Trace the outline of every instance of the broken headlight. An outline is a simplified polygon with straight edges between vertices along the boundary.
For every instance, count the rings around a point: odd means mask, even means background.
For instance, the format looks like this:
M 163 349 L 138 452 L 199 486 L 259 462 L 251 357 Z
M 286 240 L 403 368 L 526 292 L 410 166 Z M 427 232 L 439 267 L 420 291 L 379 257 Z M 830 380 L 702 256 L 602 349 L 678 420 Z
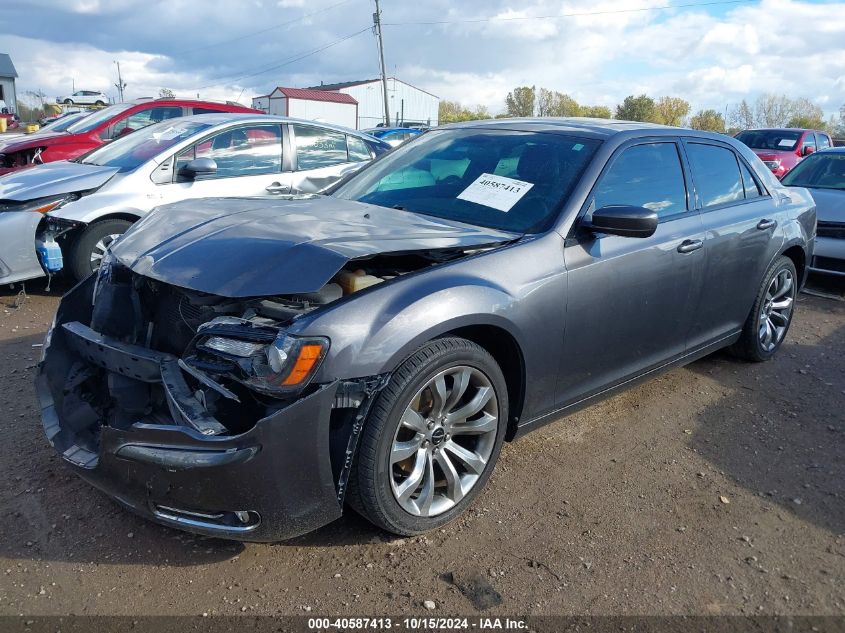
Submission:
M 256 391 L 275 396 L 283 396 L 298 392 L 308 384 L 328 351 L 329 341 L 322 337 L 300 337 L 284 334 L 268 335 L 268 327 L 249 327 L 244 320 L 221 317 L 200 328 L 200 334 L 205 329 L 209 336 L 198 341 L 197 349 L 224 358 L 231 363 L 232 369 L 230 376 Z
M 264 353 L 253 357 L 252 374 L 244 383 L 258 391 L 276 395 L 286 394 L 299 391 L 307 385 L 319 367 L 329 348 L 329 340 L 321 337 L 298 337 L 285 334 L 279 337 L 265 349 Z

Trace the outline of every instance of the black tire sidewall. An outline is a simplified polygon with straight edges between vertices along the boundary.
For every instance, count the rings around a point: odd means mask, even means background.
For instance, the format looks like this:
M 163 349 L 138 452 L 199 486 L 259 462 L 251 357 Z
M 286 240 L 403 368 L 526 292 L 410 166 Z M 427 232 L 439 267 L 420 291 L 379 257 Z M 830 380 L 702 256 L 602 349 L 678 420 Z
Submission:
M 494 469 L 506 434 L 508 410 L 507 388 L 504 376 L 492 356 L 479 346 L 466 339 L 438 339 L 432 343 L 449 344 L 449 349 L 438 353 L 435 361 L 415 366 L 410 379 L 400 379 L 401 385 L 398 394 L 387 402 L 381 402 L 382 407 L 373 410 L 377 417 L 368 422 L 372 424 L 367 440 L 375 442 L 375 463 L 372 470 L 375 480 L 366 482 L 366 486 L 372 493 L 372 500 L 378 506 L 377 511 L 386 521 L 387 525 L 382 525 L 392 531 L 408 535 L 423 533 L 447 524 L 463 512 L 483 490 Z M 438 373 L 451 366 L 466 365 L 482 371 L 493 385 L 499 409 L 499 426 L 495 443 L 486 468 L 472 489 L 455 507 L 435 517 L 417 517 L 405 511 L 394 497 L 390 484 L 392 475 L 389 455 L 400 417 L 417 391 Z M 414 364 L 419 355 L 418 351 L 402 365 Z
M 102 237 L 112 234 L 124 234 L 133 224 L 127 220 L 119 219 L 109 219 L 95 222 L 86 227 L 74 240 L 70 249 L 67 269 L 78 282 L 91 274 L 90 258 L 94 247 Z
M 795 299 L 797 298 L 799 282 L 795 265 L 789 257 L 781 256 L 770 268 L 762 283 L 749 320 L 750 331 L 748 333 L 749 341 L 753 343 L 753 354 L 760 360 L 767 360 L 773 357 L 781 347 L 787 336 L 794 317 L 795 307 Z M 765 301 L 765 296 L 768 288 L 775 276 L 784 270 L 788 270 L 792 273 L 795 290 L 792 310 L 783 336 L 772 351 L 768 351 L 763 349 L 759 339 L 760 315 L 762 306 Z

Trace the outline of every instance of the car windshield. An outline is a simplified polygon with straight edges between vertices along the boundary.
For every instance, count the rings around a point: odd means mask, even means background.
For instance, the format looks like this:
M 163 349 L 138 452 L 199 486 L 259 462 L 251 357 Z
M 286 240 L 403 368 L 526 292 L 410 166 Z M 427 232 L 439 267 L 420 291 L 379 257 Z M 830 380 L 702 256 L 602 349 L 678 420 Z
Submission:
M 782 183 L 787 186 L 797 186 L 801 187 L 845 190 L 845 153 L 837 152 L 821 152 L 809 156 L 802 161 L 782 179 Z
M 168 120 L 146 127 L 134 133 L 115 140 L 87 154 L 78 161 L 84 164 L 118 167 L 120 172 L 131 171 L 150 159 L 171 147 L 208 129 L 212 125 L 187 118 Z
M 88 115 L 88 113 L 76 113 L 63 116 L 46 125 L 41 127 L 39 131 L 45 131 L 58 132 L 67 130 L 68 128 Z
M 134 106 L 131 102 L 109 106 L 98 111 L 70 126 L 67 131 L 72 134 L 85 133 L 89 132 L 103 123 Z
M 791 151 L 795 149 L 802 132 L 793 130 L 747 130 L 737 135 L 736 139 L 753 149 L 779 151 Z
M 601 142 L 563 134 L 502 130 L 485 130 L 469 128 L 428 132 L 410 144 L 402 146 L 353 177 L 332 194 L 336 197 L 368 203 L 511 232 L 527 233 L 539 231 L 546 227 L 570 192 Z

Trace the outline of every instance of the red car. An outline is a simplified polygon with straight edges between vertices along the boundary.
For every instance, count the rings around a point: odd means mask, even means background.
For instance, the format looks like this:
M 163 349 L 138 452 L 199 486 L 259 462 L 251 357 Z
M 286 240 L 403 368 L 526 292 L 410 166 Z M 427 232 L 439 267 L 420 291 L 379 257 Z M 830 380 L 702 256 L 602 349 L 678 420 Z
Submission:
M 26 167 L 43 163 L 75 158 L 111 140 L 162 120 L 195 114 L 222 112 L 259 113 L 253 109 L 234 104 L 168 98 L 164 99 L 145 99 L 113 105 L 102 109 L 73 124 L 64 132 L 41 134 L 15 139 L 0 147 L 0 175 Z
M 780 129 L 749 129 L 737 134 L 736 138 L 754 151 L 777 178 L 781 178 L 800 162 L 802 158 L 818 150 L 827 148 L 833 145 L 831 137 L 826 132 L 793 128 L 784 128 Z

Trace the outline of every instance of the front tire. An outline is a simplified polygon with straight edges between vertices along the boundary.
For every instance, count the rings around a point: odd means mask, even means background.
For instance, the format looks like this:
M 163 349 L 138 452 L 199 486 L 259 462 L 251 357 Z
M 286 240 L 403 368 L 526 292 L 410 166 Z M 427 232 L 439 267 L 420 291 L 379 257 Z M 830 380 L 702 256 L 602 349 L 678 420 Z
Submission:
M 473 342 L 460 338 L 441 338 L 428 343 L 402 363 L 376 400 L 364 428 L 350 478 L 347 498 L 354 509 L 377 526 L 396 534 L 410 536 L 438 528 L 463 513 L 485 486 L 492 472 L 504 439 L 508 416 L 507 387 L 501 370 L 489 353 Z
M 759 290 L 753 306 L 742 331 L 740 338 L 730 349 L 736 356 L 752 362 L 760 362 L 770 360 L 781 346 L 791 324 L 799 281 L 794 263 L 787 256 L 780 256 L 768 269 Z
M 132 223 L 126 220 L 118 219 L 110 219 L 92 223 L 79 235 L 73 244 L 68 259 L 68 270 L 77 281 L 84 279 L 98 268 L 101 260 L 110 244 L 128 230 Z

